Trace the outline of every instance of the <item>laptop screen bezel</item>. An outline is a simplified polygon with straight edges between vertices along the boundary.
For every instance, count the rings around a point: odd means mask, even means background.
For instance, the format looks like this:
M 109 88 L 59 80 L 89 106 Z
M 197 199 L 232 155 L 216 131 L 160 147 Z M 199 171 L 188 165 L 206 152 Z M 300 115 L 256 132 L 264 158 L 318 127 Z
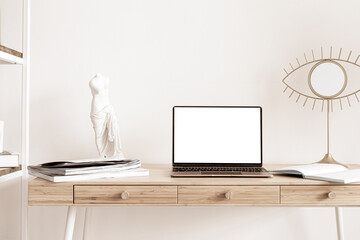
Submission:
M 200 166 L 198 167 L 215 166 L 225 166 L 227 167 L 246 166 L 261 167 L 263 164 L 263 143 L 262 122 L 262 107 L 260 106 L 175 106 L 173 107 L 172 120 L 172 163 L 174 167 L 191 166 L 195 166 L 193 167 Z M 260 150 L 261 162 L 259 163 L 188 163 L 184 162 L 180 163 L 175 163 L 175 109 L 178 108 L 256 108 L 260 109 Z

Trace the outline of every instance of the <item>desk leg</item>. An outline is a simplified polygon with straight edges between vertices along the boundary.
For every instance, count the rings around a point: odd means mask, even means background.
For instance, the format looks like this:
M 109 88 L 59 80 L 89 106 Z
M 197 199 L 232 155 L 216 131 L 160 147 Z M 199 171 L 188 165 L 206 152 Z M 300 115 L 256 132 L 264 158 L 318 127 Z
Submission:
M 344 236 L 343 223 L 343 219 L 342 208 L 340 207 L 335 207 L 336 218 L 337 230 L 338 240 L 345 240 Z
M 89 225 L 89 221 L 91 213 L 91 208 L 87 207 L 85 209 L 84 221 L 83 230 L 83 240 L 86 240 L 87 239 L 86 232 L 87 234 L 87 229 Z
M 73 236 L 75 222 L 76 216 L 76 207 L 74 206 L 69 206 L 68 209 L 67 216 L 66 227 L 65 231 L 64 240 L 72 240 Z

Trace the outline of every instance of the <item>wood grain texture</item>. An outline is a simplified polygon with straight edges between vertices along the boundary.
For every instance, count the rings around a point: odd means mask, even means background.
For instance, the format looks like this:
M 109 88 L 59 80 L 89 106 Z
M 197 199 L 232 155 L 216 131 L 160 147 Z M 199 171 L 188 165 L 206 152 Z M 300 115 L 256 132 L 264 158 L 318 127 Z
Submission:
M 29 205 L 45 205 L 49 206 L 54 205 L 73 205 L 73 186 L 68 184 L 56 183 L 48 184 L 48 181 L 39 179 L 40 180 L 33 183 L 34 184 L 29 184 L 28 201 Z
M 80 186 L 76 185 L 74 188 L 74 203 L 77 204 L 133 204 L 177 204 L 177 187 L 175 186 L 108 186 L 95 186 L 91 185 L 85 186 Z
M 21 166 L 17 166 L 19 167 L 5 168 L 0 168 L 0 176 L 4 176 L 11 173 L 18 171 L 22 170 L 21 169 Z
M 280 204 L 280 197 L 279 186 L 178 186 L 178 203 L 186 205 L 269 205 Z
M 326 206 L 356 206 L 360 205 L 360 186 L 345 185 L 340 186 L 281 186 L 281 205 L 306 205 L 319 206 L 317 205 Z
M 150 175 L 146 177 L 133 177 L 105 179 L 77 182 L 55 183 L 36 178 L 29 182 L 29 205 L 73 205 L 73 191 L 75 187 L 75 205 L 82 205 L 141 205 L 255 205 L 278 205 L 330 206 L 347 205 L 360 206 L 360 183 L 349 184 L 345 185 L 285 176 L 275 176 L 271 178 L 220 178 L 216 177 L 196 178 L 170 178 L 171 165 L 146 165 L 142 166 L 150 170 Z M 287 165 L 267 165 L 267 169 L 279 169 Z M 335 199 L 323 199 L 331 191 L 335 192 Z M 225 202 L 225 191 L 231 190 L 233 194 L 226 194 L 230 199 Z M 360 165 L 352 165 L 351 168 L 358 168 Z M 126 198 L 126 193 L 122 194 L 126 190 L 130 195 Z
M 22 58 L 23 56 L 23 54 L 22 53 L 12 49 L 8 48 L 4 46 L 0 45 L 0 51 L 5 52 L 14 56 Z

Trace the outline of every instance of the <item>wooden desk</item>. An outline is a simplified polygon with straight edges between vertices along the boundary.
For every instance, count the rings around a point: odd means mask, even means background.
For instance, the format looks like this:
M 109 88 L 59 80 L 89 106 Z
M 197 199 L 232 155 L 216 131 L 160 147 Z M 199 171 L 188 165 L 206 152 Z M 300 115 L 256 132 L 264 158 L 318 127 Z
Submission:
M 275 176 L 271 178 L 170 178 L 171 165 L 143 165 L 150 170 L 150 177 L 139 177 L 95 180 L 82 182 L 54 183 L 37 178 L 29 182 L 29 206 L 69 206 L 65 239 L 72 239 L 77 206 L 136 206 L 140 205 L 159 206 L 198 206 L 203 205 L 210 206 L 226 205 L 243 206 L 335 206 L 339 240 L 343 238 L 342 221 L 342 214 L 340 206 L 360 206 L 360 183 L 344 185 L 284 176 Z M 269 165 L 265 168 L 271 170 L 287 166 L 285 165 Z M 353 165 L 352 168 L 360 166 Z

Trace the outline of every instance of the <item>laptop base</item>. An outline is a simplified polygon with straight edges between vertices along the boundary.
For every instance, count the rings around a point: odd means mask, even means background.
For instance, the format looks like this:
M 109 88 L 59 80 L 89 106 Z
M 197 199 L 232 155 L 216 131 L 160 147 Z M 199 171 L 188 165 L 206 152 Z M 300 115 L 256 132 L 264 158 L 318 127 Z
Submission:
M 206 172 L 172 172 L 170 177 L 236 177 L 245 178 L 243 177 L 249 178 L 247 177 L 256 178 L 265 178 L 274 176 L 271 173 L 267 172 L 216 172 L 212 173 Z

